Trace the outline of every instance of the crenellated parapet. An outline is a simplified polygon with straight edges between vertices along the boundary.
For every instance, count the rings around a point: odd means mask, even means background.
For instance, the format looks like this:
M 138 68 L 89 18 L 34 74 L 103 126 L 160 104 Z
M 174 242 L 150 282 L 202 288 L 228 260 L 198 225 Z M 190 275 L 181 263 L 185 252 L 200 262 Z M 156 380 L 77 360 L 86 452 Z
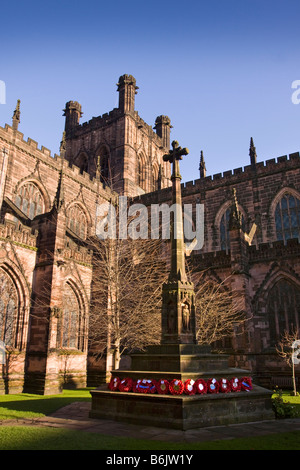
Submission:
M 92 251 L 85 247 L 77 245 L 78 244 L 73 243 L 69 240 L 65 242 L 65 247 L 62 254 L 64 259 L 67 260 L 71 260 L 76 262 L 80 264 L 88 265 L 90 268 L 92 265 L 92 258 L 93 256 Z
M 192 194 L 204 189 L 214 189 L 220 186 L 227 185 L 234 185 L 243 181 L 247 181 L 255 177 L 259 178 L 271 175 L 272 174 L 279 173 L 285 170 L 292 170 L 300 167 L 300 159 L 299 152 L 294 153 L 276 158 L 269 159 L 264 162 L 255 163 L 255 170 L 251 164 L 244 167 L 241 167 L 208 176 L 192 181 L 182 183 L 182 189 L 183 195 Z
M 31 228 L 22 225 L 22 224 L 14 222 L 9 220 L 5 220 L 3 224 L 0 224 L 0 240 L 5 241 L 9 241 L 15 244 L 23 246 L 31 249 L 37 251 L 37 237 L 38 235 L 36 230 L 33 234 Z
M 295 239 L 290 239 L 285 243 L 282 241 L 276 241 L 268 243 L 263 243 L 257 246 L 253 245 L 248 248 L 249 264 L 268 261 L 277 261 L 281 259 L 293 259 L 300 256 L 300 242 L 297 238 Z

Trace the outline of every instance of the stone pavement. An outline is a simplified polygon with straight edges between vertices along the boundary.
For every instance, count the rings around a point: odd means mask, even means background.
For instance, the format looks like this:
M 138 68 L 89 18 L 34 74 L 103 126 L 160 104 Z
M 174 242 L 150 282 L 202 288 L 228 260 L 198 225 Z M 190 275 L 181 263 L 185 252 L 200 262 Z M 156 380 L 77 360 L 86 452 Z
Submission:
M 129 424 L 99 419 L 89 418 L 89 413 L 91 404 L 87 402 L 75 402 L 58 410 L 51 415 L 40 418 L 1 421 L 1 425 L 27 425 L 65 428 L 121 437 L 129 437 L 139 439 L 179 442 L 198 442 L 245 437 L 249 437 L 295 431 L 300 431 L 300 418 L 255 422 L 195 429 L 185 431 L 138 425 Z

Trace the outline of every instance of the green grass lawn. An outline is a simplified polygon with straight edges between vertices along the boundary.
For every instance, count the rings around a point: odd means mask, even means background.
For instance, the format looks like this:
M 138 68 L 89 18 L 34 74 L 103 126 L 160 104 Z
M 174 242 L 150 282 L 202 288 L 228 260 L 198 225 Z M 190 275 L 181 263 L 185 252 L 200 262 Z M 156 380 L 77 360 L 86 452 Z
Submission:
M 4 395 L 0 396 L 0 420 L 10 419 L 33 418 L 40 417 L 48 415 L 61 408 L 75 401 L 91 401 L 90 389 L 78 389 L 76 390 L 63 390 L 62 394 L 45 396 L 30 394 L 18 394 Z
M 247 450 L 300 450 L 300 432 L 279 433 L 274 435 L 218 441 L 191 443 L 177 443 L 153 441 L 116 437 L 66 429 L 29 426 L 0 426 L 0 450 L 136 450 Z M 8 395 L 0 396 L 0 420 L 28 418 L 42 417 L 50 414 L 58 409 L 75 401 L 90 401 L 91 397 L 89 388 L 80 390 L 64 390 L 61 395 L 44 396 L 28 394 Z M 286 393 L 282 397 L 294 405 L 300 418 L 300 397 L 293 397 Z M 277 426 L 280 427 L 280 419 Z

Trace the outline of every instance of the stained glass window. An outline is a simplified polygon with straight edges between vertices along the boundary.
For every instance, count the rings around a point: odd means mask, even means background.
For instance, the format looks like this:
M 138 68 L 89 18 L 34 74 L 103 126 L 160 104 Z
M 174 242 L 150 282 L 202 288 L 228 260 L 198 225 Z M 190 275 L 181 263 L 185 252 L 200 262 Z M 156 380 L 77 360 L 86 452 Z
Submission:
M 138 156 L 137 163 L 137 185 L 143 189 L 144 190 L 146 190 L 146 170 L 141 158 L 139 157 Z
M 38 187 L 33 183 L 29 183 L 22 185 L 15 199 L 15 203 L 17 207 L 21 209 L 23 213 L 31 219 L 40 214 L 44 212 L 45 209 L 43 197 Z
M 64 294 L 63 302 L 64 306 L 63 311 L 62 326 L 61 343 L 61 347 L 66 348 L 78 348 L 79 317 L 80 311 L 79 303 L 76 295 L 72 287 L 67 283 L 65 287 Z
M 300 325 L 300 290 L 295 285 L 288 281 L 283 279 L 276 283 L 270 291 L 268 298 L 268 312 L 270 336 L 270 345 L 275 346 L 282 334 L 286 331 L 291 333 L 294 327 L 299 329 Z
M 103 149 L 100 156 L 100 178 L 102 182 L 107 184 L 109 180 L 109 155 L 107 150 L 105 149 Z
M 297 198 L 290 194 L 285 194 L 276 206 L 275 213 L 275 220 L 276 234 L 277 240 L 283 240 L 285 243 L 288 239 L 295 238 L 300 238 L 300 199 Z
M 85 240 L 87 233 L 87 222 L 86 217 L 82 209 L 76 204 L 69 209 L 68 214 L 68 219 L 67 224 L 70 229 L 77 235 L 81 238 Z
M 220 244 L 221 250 L 228 250 L 230 247 L 230 238 L 229 225 L 231 210 L 231 208 L 228 208 L 221 218 L 220 227 Z M 242 229 L 245 230 L 245 226 L 244 217 L 242 214 Z
M 0 269 L 0 340 L 4 342 L 7 346 L 14 346 L 14 337 L 16 329 L 18 299 L 16 287 L 8 274 L 2 269 Z

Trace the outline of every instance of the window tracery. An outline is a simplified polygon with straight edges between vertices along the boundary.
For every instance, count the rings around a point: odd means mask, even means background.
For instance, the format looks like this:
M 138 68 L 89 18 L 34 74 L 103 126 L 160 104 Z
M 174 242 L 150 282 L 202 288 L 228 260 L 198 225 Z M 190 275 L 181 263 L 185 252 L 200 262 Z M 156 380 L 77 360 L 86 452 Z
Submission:
M 285 243 L 288 239 L 295 238 L 300 238 L 300 200 L 293 195 L 286 193 L 277 204 L 275 210 L 275 220 L 276 234 L 277 240 L 283 240 Z
M 87 235 L 87 221 L 86 216 L 83 211 L 78 204 L 74 204 L 68 211 L 67 224 L 68 227 L 77 235 L 82 239 L 85 239 Z
M 45 211 L 44 199 L 37 185 L 32 182 L 30 182 L 21 186 L 15 199 L 15 203 L 18 208 L 22 210 L 23 213 L 31 219 Z
M 282 334 L 286 331 L 290 333 L 292 332 L 293 327 L 299 329 L 300 325 L 300 289 L 286 279 L 280 279 L 270 290 L 268 297 L 267 309 L 268 313 L 270 337 L 270 346 L 275 346 Z

